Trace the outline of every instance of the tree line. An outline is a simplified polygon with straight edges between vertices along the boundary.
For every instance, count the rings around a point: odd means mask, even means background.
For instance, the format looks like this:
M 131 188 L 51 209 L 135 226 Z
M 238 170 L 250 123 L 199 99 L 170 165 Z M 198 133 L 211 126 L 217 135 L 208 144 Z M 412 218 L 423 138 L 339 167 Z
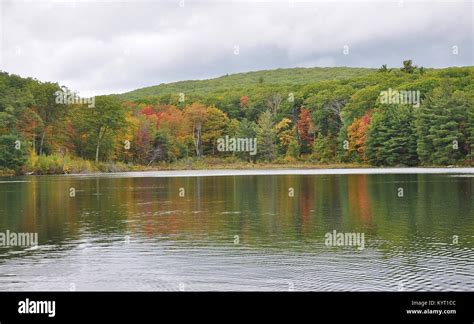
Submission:
M 348 77 L 331 80 L 306 81 L 302 83 L 285 82 L 285 77 L 291 70 L 282 70 L 277 78 L 244 83 L 228 88 L 209 89 L 184 92 L 163 93 L 131 100 L 115 95 L 95 97 L 93 106 L 77 101 L 61 102 L 56 99 L 61 95 L 77 96 L 67 88 L 54 83 L 0 73 L 0 167 L 20 173 L 32 172 L 41 173 L 72 172 L 64 168 L 64 159 L 94 163 L 119 162 L 126 165 L 152 166 L 158 163 L 171 163 L 185 159 L 219 158 L 230 163 L 241 161 L 253 162 L 290 163 L 301 161 L 318 164 L 339 163 L 359 163 L 382 166 L 472 165 L 474 158 L 474 67 L 438 69 L 417 68 L 408 59 L 400 69 L 389 69 L 385 66 L 361 75 L 352 72 Z M 257 139 L 257 155 L 251 155 L 245 152 L 222 152 L 217 149 L 217 141 L 224 136 Z M 397 100 L 410 93 L 418 95 L 420 101 Z

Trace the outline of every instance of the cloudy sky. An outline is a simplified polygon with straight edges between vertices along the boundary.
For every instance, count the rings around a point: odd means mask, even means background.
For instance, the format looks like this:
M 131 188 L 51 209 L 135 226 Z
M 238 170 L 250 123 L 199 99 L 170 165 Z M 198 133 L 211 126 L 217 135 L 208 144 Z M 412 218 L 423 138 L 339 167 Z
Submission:
M 0 0 L 0 70 L 46 81 L 54 81 L 78 91 L 83 96 L 122 92 L 162 83 L 190 79 L 204 79 L 237 72 L 288 67 L 338 66 L 375 67 L 385 64 L 394 67 L 400 66 L 402 60 L 410 58 L 415 64 L 430 67 L 441 67 L 474 65 L 474 48 L 473 5 L 471 0 L 459 1 L 310 1 L 288 0 L 258 1 L 180 0 L 170 1 L 148 0 L 135 1 L 113 0 L 50 0 L 42 1 Z

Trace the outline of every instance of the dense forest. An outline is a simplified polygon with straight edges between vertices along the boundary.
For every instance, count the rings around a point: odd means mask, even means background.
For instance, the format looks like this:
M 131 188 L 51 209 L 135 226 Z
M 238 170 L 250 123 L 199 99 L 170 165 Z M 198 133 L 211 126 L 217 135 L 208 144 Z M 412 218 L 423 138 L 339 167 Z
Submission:
M 235 74 L 209 80 L 179 82 L 140 89 L 125 94 L 82 98 L 64 86 L 0 72 L 0 173 L 37 174 L 129 170 L 168 166 L 186 162 L 189 167 L 204 161 L 219 161 L 226 164 L 250 163 L 255 167 L 260 163 L 285 165 L 306 164 L 310 165 L 347 164 L 392 166 L 473 165 L 474 158 L 474 67 L 427 69 L 415 66 L 407 59 L 400 68 L 361 69 L 355 68 L 337 68 L 283 69 Z M 219 150 L 218 141 L 224 138 L 256 139 L 256 153 Z

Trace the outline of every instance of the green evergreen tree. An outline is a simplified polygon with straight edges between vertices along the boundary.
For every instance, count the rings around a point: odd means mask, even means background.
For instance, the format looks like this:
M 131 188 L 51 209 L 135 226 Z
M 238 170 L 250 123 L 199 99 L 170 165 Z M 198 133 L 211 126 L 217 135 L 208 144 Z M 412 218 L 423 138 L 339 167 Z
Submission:
M 417 152 L 420 160 L 422 164 L 430 164 L 432 161 L 431 157 L 434 151 L 434 147 L 432 141 L 428 138 L 430 131 L 431 124 L 435 116 L 434 113 L 433 108 L 436 103 L 436 99 L 431 96 L 428 96 L 421 106 L 416 110 L 416 122 L 415 120 L 417 139 Z
M 366 148 L 366 155 L 370 163 L 374 165 L 386 165 L 393 166 L 400 165 L 413 166 L 418 164 L 418 158 L 416 150 L 416 135 L 413 114 L 414 116 L 413 108 L 408 105 L 386 105 L 375 110 L 371 124 L 368 133 Z
M 411 74 L 414 72 L 417 67 L 412 65 L 412 60 L 407 60 L 403 61 L 403 66 L 400 70 L 403 72 Z
M 257 127 L 257 139 L 258 155 L 263 159 L 269 161 L 273 160 L 276 156 L 276 134 L 274 129 L 273 118 L 273 114 L 268 110 L 261 114 L 258 120 Z
M 417 150 L 421 160 L 425 164 L 435 164 L 444 165 L 455 164 L 465 159 L 468 155 L 470 147 L 469 130 L 471 127 L 468 116 L 472 105 L 466 94 L 460 90 L 452 93 L 448 84 L 444 83 L 441 87 L 434 89 L 422 105 L 417 115 L 417 135 L 418 137 Z
M 22 167 L 26 162 L 26 151 L 25 144 L 20 141 L 18 136 L 14 135 L 2 135 L 0 138 L 0 167 L 4 167 L 19 173 Z
M 237 131 L 237 137 L 243 138 L 247 138 L 252 139 L 257 137 L 256 128 L 257 130 L 257 126 L 254 122 L 247 120 L 249 119 L 244 118 L 239 124 L 239 128 Z M 248 152 L 238 152 L 234 154 L 236 155 L 241 159 L 245 160 L 252 161 L 252 159 L 255 159 L 255 156 L 249 155 Z M 260 149 L 258 142 L 257 145 L 257 151 L 261 150 Z

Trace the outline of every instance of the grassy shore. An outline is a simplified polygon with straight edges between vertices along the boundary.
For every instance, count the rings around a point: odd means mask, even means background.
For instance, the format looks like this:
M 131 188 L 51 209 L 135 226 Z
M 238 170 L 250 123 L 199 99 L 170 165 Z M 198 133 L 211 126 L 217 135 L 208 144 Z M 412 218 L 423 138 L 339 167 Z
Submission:
M 235 169 L 302 169 L 345 168 L 360 168 L 369 167 L 369 165 L 360 163 L 318 163 L 308 160 L 287 160 L 283 159 L 272 163 L 263 162 L 253 163 L 230 158 L 224 159 L 205 157 L 199 159 L 191 158 L 179 160 L 171 163 L 161 162 L 149 166 L 113 161 L 96 163 L 92 161 L 67 156 L 55 155 L 48 156 L 31 156 L 28 160 L 24 167 L 19 170 L 0 169 L 0 176 L 27 175 L 81 174 L 140 171 L 181 170 Z
M 147 171 L 182 170 L 220 170 L 231 169 L 235 170 L 280 169 L 331 169 L 366 168 L 375 167 L 368 164 L 362 163 L 320 163 L 309 160 L 292 160 L 282 159 L 272 163 L 264 162 L 253 163 L 230 158 L 224 159 L 205 157 L 199 159 L 193 158 L 184 159 L 170 163 L 162 162 L 154 164 L 150 166 L 113 161 L 96 163 L 92 161 L 58 155 L 52 155 L 48 156 L 36 156 L 30 157 L 24 167 L 20 170 L 16 170 L 0 169 L 0 176 L 29 175 L 77 174 L 111 173 L 116 172 Z M 470 167 L 470 164 L 464 164 L 450 167 Z M 447 167 L 432 165 L 423 167 Z

